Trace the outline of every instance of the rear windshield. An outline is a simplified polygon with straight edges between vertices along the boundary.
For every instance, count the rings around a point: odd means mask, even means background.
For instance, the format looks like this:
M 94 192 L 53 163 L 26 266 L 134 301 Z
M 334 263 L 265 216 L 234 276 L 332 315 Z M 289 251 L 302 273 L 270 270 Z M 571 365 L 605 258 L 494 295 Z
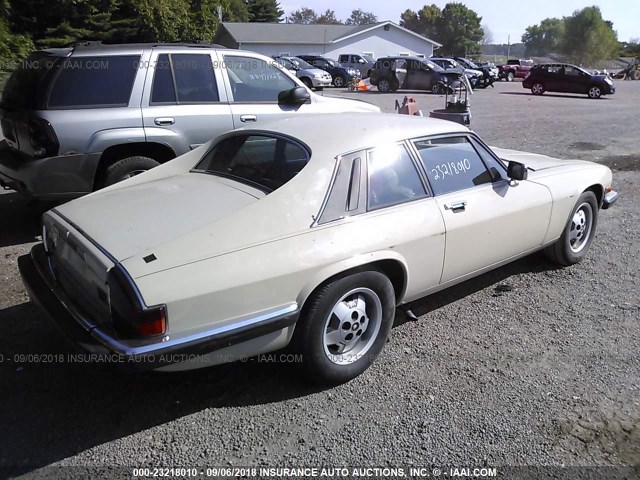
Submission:
M 256 187 L 268 193 L 273 191 L 285 184 L 301 171 L 309 161 L 309 153 L 306 148 L 295 142 L 286 138 L 263 135 L 237 135 L 222 141 L 206 154 L 193 171 L 223 176 Z
M 64 58 L 45 52 L 35 52 L 20 64 L 7 81 L 3 91 L 0 106 L 6 109 L 43 109 L 44 107 L 47 88 L 48 83 L 53 76 L 55 68 Z

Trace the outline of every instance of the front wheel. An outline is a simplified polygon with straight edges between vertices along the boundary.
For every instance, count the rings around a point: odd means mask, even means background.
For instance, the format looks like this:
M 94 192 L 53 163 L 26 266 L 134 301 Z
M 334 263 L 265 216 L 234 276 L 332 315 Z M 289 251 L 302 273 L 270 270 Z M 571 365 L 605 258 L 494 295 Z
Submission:
M 310 79 L 306 77 L 304 77 L 300 79 L 305 86 L 310 89 L 314 88 L 313 87 L 313 85 Z
M 512 82 L 514 80 L 515 76 L 515 74 L 511 71 L 506 74 L 506 81 L 508 82 Z
M 602 94 L 602 89 L 598 86 L 593 86 L 589 88 L 588 94 L 589 98 L 596 99 L 600 98 Z
M 544 85 L 541 83 L 536 83 L 532 85 L 531 90 L 532 94 L 537 95 L 542 95 L 545 91 Z
M 550 260 L 561 265 L 566 266 L 572 265 L 581 262 L 586 255 L 594 237 L 596 229 L 598 217 L 598 206 L 597 199 L 594 193 L 590 191 L 586 191 L 581 194 L 573 210 L 560 239 L 555 243 L 545 249 L 545 253 Z
M 334 280 L 320 288 L 310 299 L 296 328 L 293 343 L 297 351 L 302 354 L 304 368 L 312 380 L 318 383 L 329 385 L 339 384 L 355 378 L 369 367 L 383 348 L 389 335 L 395 315 L 395 296 L 393 287 L 388 277 L 378 271 L 364 271 Z

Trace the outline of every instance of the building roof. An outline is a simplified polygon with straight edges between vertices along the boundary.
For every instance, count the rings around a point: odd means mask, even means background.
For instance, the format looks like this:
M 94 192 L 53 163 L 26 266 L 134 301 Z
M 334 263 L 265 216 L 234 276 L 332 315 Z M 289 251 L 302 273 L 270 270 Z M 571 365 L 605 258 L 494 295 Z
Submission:
M 221 26 L 240 44 L 248 43 L 261 44 L 331 44 L 362 33 L 389 25 L 419 38 L 436 46 L 441 46 L 441 44 L 402 27 L 390 21 L 385 21 L 377 23 L 357 26 L 345 25 L 304 24 L 282 23 L 272 23 L 252 22 L 248 23 L 238 22 L 223 22 Z

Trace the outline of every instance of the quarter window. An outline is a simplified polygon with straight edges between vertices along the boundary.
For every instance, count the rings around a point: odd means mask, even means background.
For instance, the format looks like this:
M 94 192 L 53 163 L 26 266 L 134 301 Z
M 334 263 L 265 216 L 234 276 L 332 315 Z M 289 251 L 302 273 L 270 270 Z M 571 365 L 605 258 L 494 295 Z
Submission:
M 368 209 L 372 210 L 423 198 L 427 195 L 415 166 L 405 147 L 401 145 L 391 145 L 391 146 L 378 148 L 369 152 L 367 160 L 368 182 Z
M 491 172 L 487 169 L 481 158 L 467 137 L 460 136 L 423 140 L 414 142 L 424 166 L 434 194 L 440 195 L 469 188 L 496 180 L 500 177 L 499 172 L 493 167 Z
M 108 107 L 127 106 L 129 101 L 138 66 L 140 56 L 104 56 L 76 57 L 72 56 L 63 63 L 50 94 L 48 104 L 48 108 L 91 107 Z
M 227 55 L 224 64 L 228 75 L 235 102 L 278 102 L 278 93 L 298 86 L 278 68 L 269 62 L 256 58 Z

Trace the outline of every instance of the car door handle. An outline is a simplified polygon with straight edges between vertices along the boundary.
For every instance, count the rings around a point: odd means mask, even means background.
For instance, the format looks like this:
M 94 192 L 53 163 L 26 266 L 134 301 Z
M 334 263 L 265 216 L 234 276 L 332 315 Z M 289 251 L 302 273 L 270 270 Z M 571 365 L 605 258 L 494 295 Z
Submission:
M 163 126 L 172 125 L 175 123 L 175 119 L 172 117 L 159 117 L 154 119 L 154 123 L 159 126 Z
M 445 209 L 450 210 L 454 212 L 459 211 L 464 211 L 466 207 L 467 203 L 466 201 L 455 201 L 457 202 L 452 202 L 444 205 Z
M 241 115 L 240 118 L 241 121 L 246 123 L 247 122 L 256 122 L 257 120 L 257 116 L 255 115 Z

